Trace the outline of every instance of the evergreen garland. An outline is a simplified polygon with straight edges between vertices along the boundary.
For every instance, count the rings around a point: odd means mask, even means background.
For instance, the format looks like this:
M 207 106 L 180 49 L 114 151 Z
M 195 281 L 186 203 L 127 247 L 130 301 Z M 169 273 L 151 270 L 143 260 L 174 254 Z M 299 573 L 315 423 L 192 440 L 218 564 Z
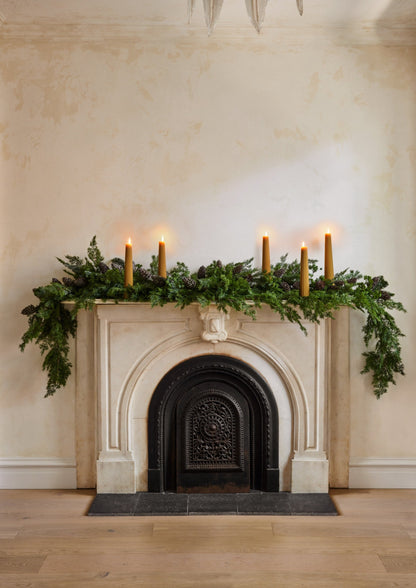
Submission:
M 50 396 L 66 384 L 72 366 L 68 358 L 70 336 L 75 337 L 77 325 L 77 313 L 79 309 L 92 309 L 95 299 L 122 301 L 150 302 L 152 306 L 162 306 L 171 301 L 181 308 L 195 302 L 204 307 L 212 303 L 225 312 L 230 308 L 241 311 L 255 319 L 256 310 L 266 303 L 284 319 L 297 324 L 306 333 L 302 319 L 318 322 L 325 317 L 333 318 L 333 312 L 344 305 L 366 313 L 363 337 L 367 350 L 363 354 L 365 361 L 362 373 L 372 372 L 373 391 L 378 399 L 387 391 L 389 384 L 395 384 L 395 374 L 404 374 L 400 343 L 401 332 L 389 310 L 405 311 L 402 304 L 393 300 L 394 294 L 384 289 L 389 285 L 382 276 L 363 276 L 357 271 L 345 270 L 336 274 L 333 280 L 325 280 L 315 260 L 309 260 L 310 297 L 300 297 L 299 292 L 300 265 L 298 261 L 288 262 L 285 254 L 267 275 L 252 265 L 253 259 L 224 265 L 218 260 L 191 273 L 184 263 L 179 262 L 168 272 L 167 279 L 157 276 L 158 259 L 153 255 L 149 270 L 138 264 L 133 265 L 133 286 L 124 288 L 124 260 L 116 257 L 106 264 L 94 238 L 91 240 L 86 259 L 69 255 L 57 260 L 63 265 L 67 276 L 60 280 L 53 278 L 51 283 L 34 289 L 33 293 L 39 300 L 39 304 L 26 306 L 21 312 L 28 317 L 28 328 L 22 337 L 20 348 L 23 352 L 28 343 L 33 341 L 39 346 L 43 361 L 42 367 L 48 374 L 46 396 Z M 74 307 L 70 312 L 61 302 L 74 301 Z

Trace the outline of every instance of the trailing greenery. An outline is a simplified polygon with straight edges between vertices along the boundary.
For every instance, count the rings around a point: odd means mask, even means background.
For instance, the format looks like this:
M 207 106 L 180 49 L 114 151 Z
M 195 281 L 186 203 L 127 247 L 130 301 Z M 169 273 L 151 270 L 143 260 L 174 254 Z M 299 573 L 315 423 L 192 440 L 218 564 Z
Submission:
M 306 332 L 302 319 L 318 322 L 325 317 L 333 318 L 333 312 L 344 305 L 362 311 L 367 316 L 362 335 L 366 346 L 363 373 L 371 372 L 374 392 L 378 398 L 385 393 L 397 374 L 405 374 L 401 356 L 400 337 L 403 336 L 390 311 L 405 311 L 402 304 L 393 300 L 393 294 L 385 289 L 389 285 L 382 276 L 363 276 L 357 271 L 345 270 L 336 274 L 333 280 L 325 280 L 315 260 L 309 260 L 310 297 L 300 297 L 299 292 L 300 265 L 298 261 L 288 262 L 285 254 L 268 275 L 253 267 L 253 259 L 223 265 L 219 259 L 193 273 L 180 261 L 169 271 L 166 279 L 157 275 L 157 257 L 153 256 L 149 269 L 133 264 L 133 286 L 124 287 L 124 261 L 116 257 L 106 264 L 94 237 L 91 242 L 85 259 L 69 255 L 59 260 L 67 275 L 61 281 L 54 277 L 51 283 L 35 288 L 33 292 L 40 302 L 36 305 L 29 305 L 22 310 L 22 314 L 27 315 L 29 324 L 20 344 L 22 352 L 30 341 L 38 344 L 43 358 L 42 368 L 48 373 L 46 396 L 50 396 L 66 383 L 72 367 L 69 358 L 69 337 L 76 334 L 78 309 L 92 308 L 95 299 L 150 302 L 154 306 L 172 302 L 181 308 L 195 302 L 204 307 L 212 303 L 222 310 L 235 309 L 255 318 L 257 309 L 266 304 L 282 318 L 294 323 Z M 71 311 L 64 307 L 63 301 L 74 301 L 74 306 Z

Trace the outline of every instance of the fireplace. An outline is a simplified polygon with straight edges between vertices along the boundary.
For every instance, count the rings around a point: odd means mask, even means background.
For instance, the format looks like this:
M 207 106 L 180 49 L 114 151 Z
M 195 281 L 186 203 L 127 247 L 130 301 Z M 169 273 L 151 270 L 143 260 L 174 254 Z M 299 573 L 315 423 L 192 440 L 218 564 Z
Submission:
M 334 321 L 323 321 L 319 324 L 304 322 L 309 336 L 304 335 L 297 325 L 284 321 L 267 307 L 258 310 L 256 321 L 236 311 L 225 313 L 212 306 L 202 309 L 197 303 L 180 310 L 171 303 L 161 308 L 145 303 L 108 303 L 97 301 L 93 310 L 80 312 L 76 346 L 77 475 L 79 487 L 97 487 L 97 493 L 173 492 L 178 493 L 243 493 L 256 490 L 264 492 L 326 493 L 331 479 L 334 486 L 347 486 L 349 449 L 348 370 L 348 313 L 343 309 Z
M 154 492 L 221 493 L 247 492 L 253 489 L 277 492 L 279 487 L 278 452 L 278 414 L 274 396 L 265 380 L 246 363 L 231 357 L 216 354 L 198 356 L 182 362 L 173 368 L 164 376 L 153 394 L 149 409 L 148 426 L 148 490 Z

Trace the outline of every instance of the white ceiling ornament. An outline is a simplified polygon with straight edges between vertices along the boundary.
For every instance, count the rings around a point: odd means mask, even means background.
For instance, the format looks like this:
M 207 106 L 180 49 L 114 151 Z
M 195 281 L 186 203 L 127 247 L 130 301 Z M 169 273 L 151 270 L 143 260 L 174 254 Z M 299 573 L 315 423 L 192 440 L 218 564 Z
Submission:
M 219 16 L 222 8 L 223 0 L 203 0 L 205 19 L 209 34 L 211 34 L 213 31 Z
M 223 0 L 203 0 L 204 12 L 205 16 L 205 20 L 209 35 L 212 33 L 221 11 Z M 192 17 L 193 11 L 195 4 L 195 0 L 188 0 L 188 21 L 190 24 Z
M 251 21 L 257 32 L 260 32 L 264 19 L 266 6 L 269 0 L 245 0 L 246 4 L 247 11 Z
M 258 32 L 260 32 L 265 16 L 265 10 L 269 0 L 245 0 L 247 12 L 253 25 Z M 203 0 L 204 11 L 205 15 L 205 20 L 208 30 L 209 35 L 212 33 L 214 29 L 222 8 L 223 0 Z M 188 0 L 188 18 L 190 24 L 194 8 L 196 0 Z M 303 0 L 296 0 L 298 10 L 301 17 L 303 13 Z

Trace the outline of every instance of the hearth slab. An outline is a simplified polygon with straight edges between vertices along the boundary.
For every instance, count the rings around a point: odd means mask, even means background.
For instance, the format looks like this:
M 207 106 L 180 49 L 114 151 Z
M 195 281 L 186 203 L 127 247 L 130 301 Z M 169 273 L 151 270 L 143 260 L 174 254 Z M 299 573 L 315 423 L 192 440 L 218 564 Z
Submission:
M 254 491 L 246 494 L 193 494 L 153 493 L 141 492 L 134 494 L 97 494 L 92 503 L 88 513 L 89 516 L 168 516 L 207 515 L 271 515 L 334 516 L 339 515 L 329 494 L 316 493 L 300 494 L 283 492 L 279 493 L 258 492 Z
M 238 494 L 189 494 L 188 503 L 188 514 L 193 515 L 220 514 L 237 515 L 237 498 Z
M 314 515 L 337 514 L 337 512 L 329 495 L 324 493 L 320 494 L 297 494 L 295 493 L 290 495 L 291 499 L 290 498 L 291 515 Z M 336 511 L 333 513 L 327 512 L 332 507 Z
M 282 492 L 280 493 L 261 493 L 260 495 L 257 493 L 241 494 L 237 495 L 237 502 L 238 514 L 250 515 L 276 515 L 291 515 L 291 497 L 292 495 L 286 492 Z
M 141 492 L 137 494 L 139 498 L 136 507 L 135 516 L 150 515 L 161 515 L 165 516 L 174 515 L 188 515 L 188 499 L 187 495 L 170 493 L 153 493 Z
M 136 511 L 136 505 L 139 498 L 139 494 L 110 494 L 102 493 L 96 495 L 88 513 L 89 515 L 112 516 L 133 516 Z

